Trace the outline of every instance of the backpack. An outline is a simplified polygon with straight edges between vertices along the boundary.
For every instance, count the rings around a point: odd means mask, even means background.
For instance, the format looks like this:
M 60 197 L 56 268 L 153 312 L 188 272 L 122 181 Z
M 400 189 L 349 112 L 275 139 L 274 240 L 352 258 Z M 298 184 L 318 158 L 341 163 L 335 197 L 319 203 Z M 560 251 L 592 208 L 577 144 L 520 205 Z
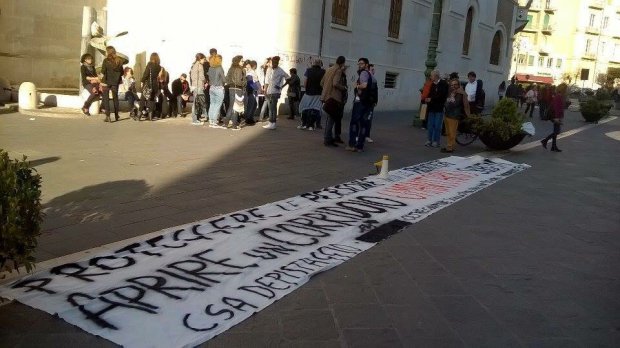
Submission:
M 362 71 L 360 73 L 360 77 L 363 72 L 368 73 L 369 81 L 367 84 L 367 88 L 363 89 L 359 97 L 361 103 L 367 106 L 371 106 L 375 104 L 377 100 L 378 91 L 374 91 L 377 89 L 377 84 L 373 83 L 371 73 L 368 71 Z M 358 77 L 358 82 L 360 80 Z

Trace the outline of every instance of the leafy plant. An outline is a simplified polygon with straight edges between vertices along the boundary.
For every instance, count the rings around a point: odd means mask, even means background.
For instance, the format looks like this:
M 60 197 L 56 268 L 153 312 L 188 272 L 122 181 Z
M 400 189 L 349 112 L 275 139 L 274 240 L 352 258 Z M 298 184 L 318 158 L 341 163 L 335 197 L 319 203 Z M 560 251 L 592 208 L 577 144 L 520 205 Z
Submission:
M 603 88 L 599 88 L 596 92 L 595 98 L 600 101 L 606 100 L 610 100 L 612 99 L 611 94 L 607 89 Z
M 22 161 L 9 159 L 8 153 L 0 149 L 0 271 L 11 271 L 23 265 L 29 273 L 34 267 L 35 259 L 33 255 L 37 245 L 37 237 L 41 234 L 40 230 L 43 217 L 41 210 L 41 178 L 34 168 L 30 168 L 25 156 Z
M 471 127 L 478 133 L 484 133 L 498 137 L 505 141 L 522 132 L 522 124 L 524 121 L 524 115 L 519 112 L 517 105 L 511 98 L 504 98 L 498 102 L 493 109 L 491 117 L 488 121 L 479 116 L 473 116 L 469 117 L 471 123 Z
M 608 113 L 609 109 L 607 104 L 595 99 L 590 99 L 580 104 L 580 110 L 584 119 L 588 122 L 596 122 Z

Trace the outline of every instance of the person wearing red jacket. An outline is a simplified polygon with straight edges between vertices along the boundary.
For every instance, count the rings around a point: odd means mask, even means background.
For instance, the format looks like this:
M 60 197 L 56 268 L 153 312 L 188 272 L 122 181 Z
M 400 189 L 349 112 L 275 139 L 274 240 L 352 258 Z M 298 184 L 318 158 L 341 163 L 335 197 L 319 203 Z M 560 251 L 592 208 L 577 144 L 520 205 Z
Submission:
M 546 149 L 548 141 L 552 139 L 552 143 L 551 152 L 563 152 L 557 146 L 557 135 L 560 134 L 562 121 L 564 117 L 564 111 L 566 103 L 566 95 L 567 85 L 563 83 L 558 86 L 554 95 L 553 95 L 550 107 L 552 109 L 548 112 L 552 112 L 551 120 L 553 123 L 553 132 L 541 141 L 542 146 Z

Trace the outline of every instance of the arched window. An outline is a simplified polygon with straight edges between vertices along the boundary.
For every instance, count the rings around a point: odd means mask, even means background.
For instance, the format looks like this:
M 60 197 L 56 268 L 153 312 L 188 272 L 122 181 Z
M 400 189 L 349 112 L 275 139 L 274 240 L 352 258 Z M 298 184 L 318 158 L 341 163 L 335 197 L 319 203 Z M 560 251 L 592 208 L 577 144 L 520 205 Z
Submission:
M 490 56 L 490 64 L 495 65 L 499 65 L 500 61 L 501 49 L 501 35 L 500 31 L 496 31 L 492 41 Z
M 470 7 L 467 13 L 465 27 L 463 43 L 462 52 L 463 55 L 468 55 L 469 53 L 471 34 L 472 29 L 473 13 L 473 7 Z

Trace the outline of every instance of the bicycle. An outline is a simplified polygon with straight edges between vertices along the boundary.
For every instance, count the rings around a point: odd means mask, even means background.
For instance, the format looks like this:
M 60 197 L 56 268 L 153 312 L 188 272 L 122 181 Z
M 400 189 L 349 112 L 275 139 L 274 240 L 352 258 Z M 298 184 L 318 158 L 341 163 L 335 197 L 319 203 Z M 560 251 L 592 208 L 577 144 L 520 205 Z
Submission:
M 459 122 L 456 138 L 456 142 L 461 146 L 465 146 L 469 145 L 478 139 L 478 134 L 473 129 L 467 118 L 465 118 Z M 481 117 L 487 116 L 491 114 L 482 114 Z

